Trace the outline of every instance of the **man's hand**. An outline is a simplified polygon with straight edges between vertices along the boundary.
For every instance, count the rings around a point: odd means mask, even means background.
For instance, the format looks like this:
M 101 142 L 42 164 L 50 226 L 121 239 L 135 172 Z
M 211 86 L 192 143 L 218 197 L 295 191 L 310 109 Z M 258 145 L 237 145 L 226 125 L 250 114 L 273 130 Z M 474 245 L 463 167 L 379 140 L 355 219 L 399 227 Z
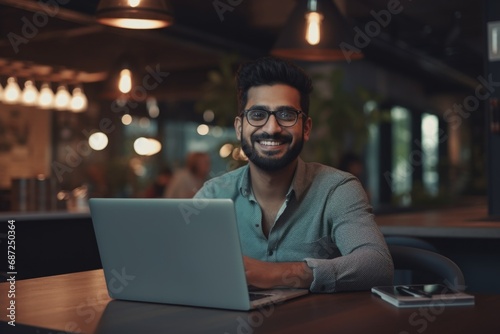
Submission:
M 305 262 L 284 262 L 278 263 L 261 261 L 245 256 L 243 258 L 244 262 L 247 284 L 260 288 L 267 289 L 277 287 L 309 288 L 312 282 L 313 278 L 312 270 L 307 266 Z

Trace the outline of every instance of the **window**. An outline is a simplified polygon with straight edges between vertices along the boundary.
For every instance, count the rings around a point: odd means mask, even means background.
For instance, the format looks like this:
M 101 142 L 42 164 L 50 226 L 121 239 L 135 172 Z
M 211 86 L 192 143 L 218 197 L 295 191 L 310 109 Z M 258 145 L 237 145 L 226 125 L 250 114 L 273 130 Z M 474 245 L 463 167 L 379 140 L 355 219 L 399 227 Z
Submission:
M 398 205 L 405 206 L 411 205 L 412 174 L 415 161 L 412 161 L 411 146 L 411 115 L 407 108 L 396 106 L 391 109 L 392 133 L 392 167 L 391 188 L 393 193 L 393 197 L 396 201 Z
M 439 121 L 437 116 L 425 113 L 422 117 L 421 129 L 422 133 L 422 140 L 421 147 L 422 151 L 423 185 L 428 194 L 432 196 L 437 196 L 439 189 L 439 180 L 438 167 L 439 157 L 438 153 L 439 145 Z

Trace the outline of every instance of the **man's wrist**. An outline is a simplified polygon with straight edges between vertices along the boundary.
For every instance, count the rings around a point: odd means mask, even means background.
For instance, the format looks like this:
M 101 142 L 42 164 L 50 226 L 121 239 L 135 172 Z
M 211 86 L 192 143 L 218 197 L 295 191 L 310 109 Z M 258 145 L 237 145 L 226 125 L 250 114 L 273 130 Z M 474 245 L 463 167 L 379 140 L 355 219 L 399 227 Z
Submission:
M 274 269 L 273 277 L 273 281 L 275 286 L 284 286 L 294 288 L 309 288 L 313 280 L 313 271 L 309 268 L 305 262 L 288 262 L 286 263 L 279 263 Z

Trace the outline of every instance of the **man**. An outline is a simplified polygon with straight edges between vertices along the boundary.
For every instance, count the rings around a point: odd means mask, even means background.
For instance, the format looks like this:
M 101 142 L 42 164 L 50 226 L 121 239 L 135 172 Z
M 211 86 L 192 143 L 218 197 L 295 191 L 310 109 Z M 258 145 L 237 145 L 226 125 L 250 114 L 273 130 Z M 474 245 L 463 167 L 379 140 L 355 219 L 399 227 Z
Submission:
M 313 292 L 334 292 L 338 291 L 368 289 L 376 285 L 387 285 L 392 283 L 393 263 L 383 238 L 375 222 L 365 193 L 358 180 L 350 174 L 316 163 L 306 163 L 299 158 L 303 145 L 310 137 L 312 121 L 308 115 L 309 95 L 312 90 L 311 80 L 299 67 L 286 61 L 272 57 L 265 57 L 241 66 L 237 74 L 239 113 L 234 122 L 237 137 L 249 161 L 247 165 L 206 182 L 195 198 L 230 198 L 234 201 L 243 253 L 247 280 L 249 285 L 261 288 L 284 286 L 308 288 Z

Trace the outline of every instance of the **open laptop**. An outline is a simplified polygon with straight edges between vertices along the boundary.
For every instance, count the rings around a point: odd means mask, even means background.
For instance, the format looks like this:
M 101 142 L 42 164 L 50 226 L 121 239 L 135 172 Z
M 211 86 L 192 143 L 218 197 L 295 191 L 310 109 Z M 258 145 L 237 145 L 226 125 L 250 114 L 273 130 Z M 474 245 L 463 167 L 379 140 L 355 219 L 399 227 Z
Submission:
M 231 199 L 141 199 L 93 198 L 88 201 L 109 295 L 116 299 L 241 310 L 248 310 L 307 294 L 308 289 L 278 289 L 249 292 L 246 280 L 234 206 Z

